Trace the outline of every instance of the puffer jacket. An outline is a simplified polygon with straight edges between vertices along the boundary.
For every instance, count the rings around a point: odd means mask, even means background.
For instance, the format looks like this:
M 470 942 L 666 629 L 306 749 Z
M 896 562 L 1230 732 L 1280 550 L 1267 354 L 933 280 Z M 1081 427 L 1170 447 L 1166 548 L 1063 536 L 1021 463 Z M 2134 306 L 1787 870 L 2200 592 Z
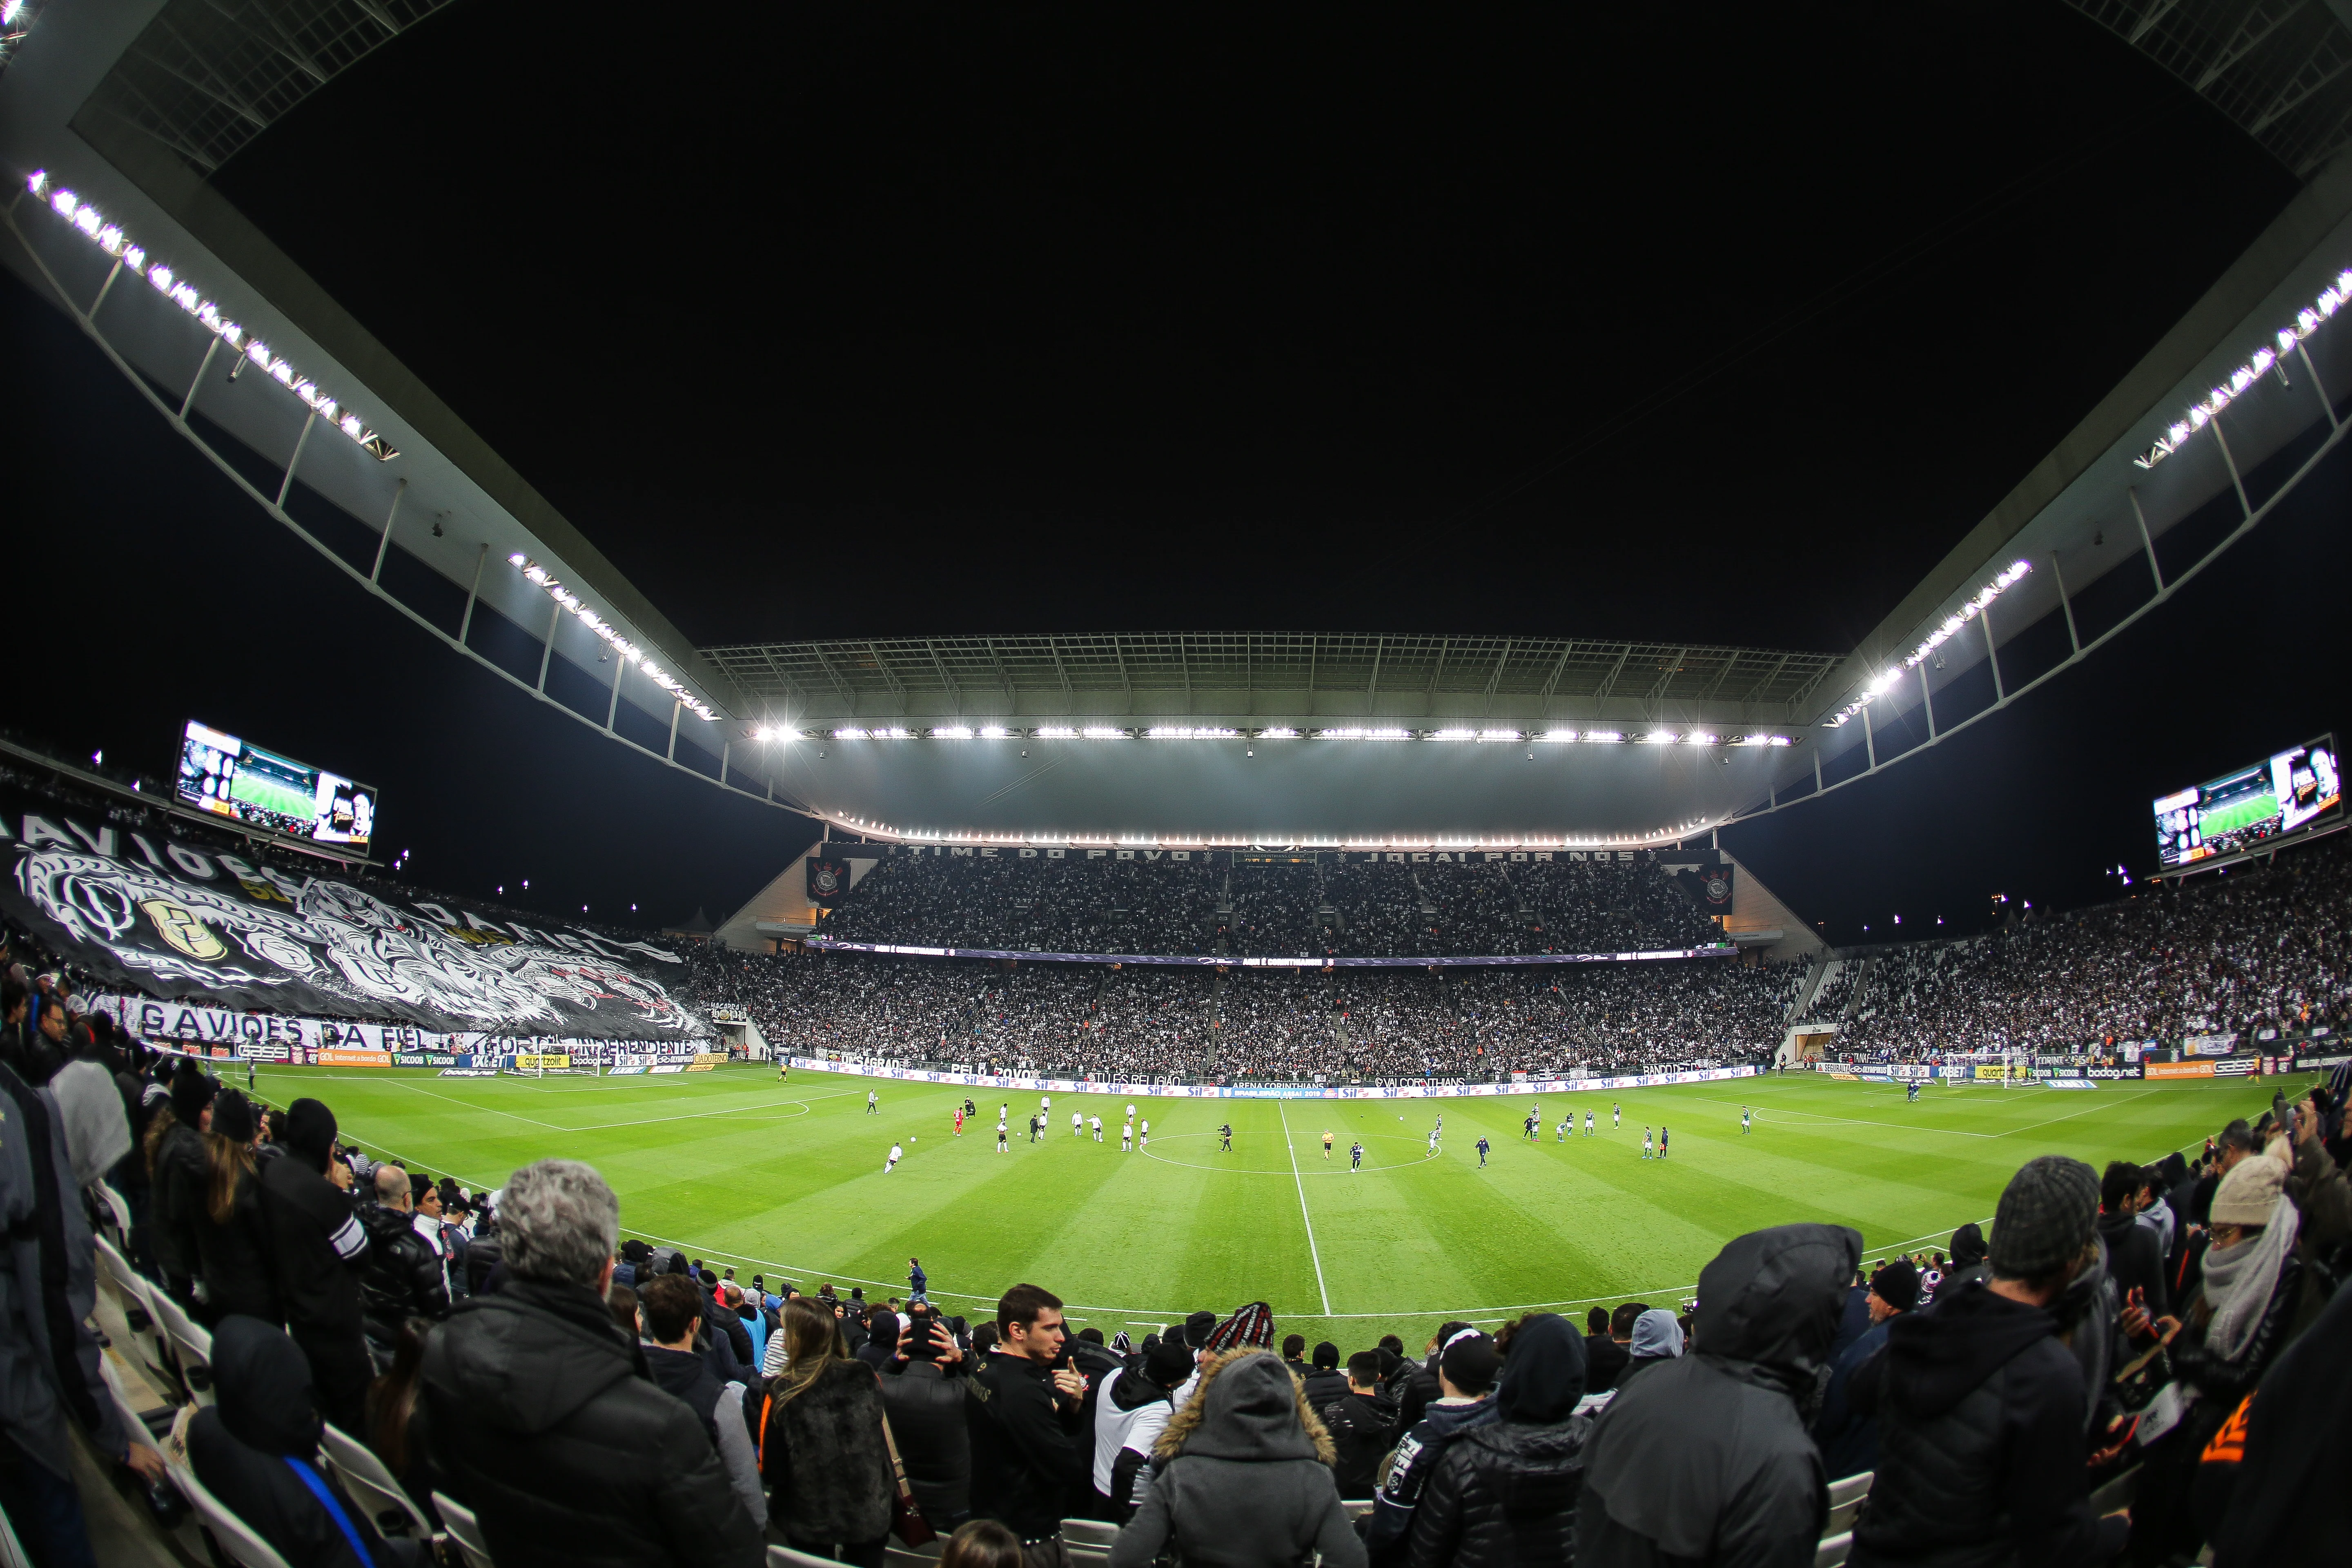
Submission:
M 207 1205 L 200 1211 L 194 1229 L 200 1276 L 204 1280 L 209 1310 L 217 1318 L 241 1314 L 280 1327 L 284 1319 L 273 1261 L 269 1223 L 262 1209 L 258 1171 L 239 1173 L 227 1224 L 214 1221 Z
M 1578 1504 L 1576 1558 L 1581 1568 L 1646 1568 L 1693 1559 L 1732 1568 L 1807 1568 L 1828 1515 L 1827 1486 L 1799 1405 L 1817 1385 L 1863 1247 L 1859 1234 L 1844 1226 L 1797 1223 L 1735 1237 L 1701 1273 L 1693 1344 L 1685 1355 L 1651 1369 L 1616 1394 L 1593 1425 Z
M 889 1532 L 896 1489 L 884 1436 L 885 1407 L 877 1374 L 862 1361 L 828 1362 L 810 1385 L 788 1403 L 771 1395 L 761 1459 L 762 1474 L 770 1488 L 769 1520 L 776 1529 L 791 1539 L 833 1546 L 877 1542 Z
M 1855 1372 L 1848 1389 L 1852 1408 L 1879 1424 L 1875 1477 L 1849 1562 L 1857 1564 L 1916 1564 L 1945 1568 L 2097 1564 L 2123 1548 L 2126 1530 L 2120 1521 L 2095 1519 L 2089 1510 L 2084 1439 L 2084 1388 L 2080 1363 L 2058 1339 L 2051 1313 L 1999 1297 L 1985 1284 L 1972 1281 L 1954 1292 L 1948 1287 L 1930 1308 L 1891 1320 L 1885 1346 Z
M 442 1261 L 414 1228 L 410 1214 L 378 1204 L 366 1204 L 357 1213 L 371 1243 L 360 1264 L 365 1331 L 372 1345 L 385 1354 L 396 1344 L 402 1322 L 411 1315 L 437 1320 L 447 1316 L 450 1307 Z
M 761 1524 L 738 1501 L 718 1454 L 694 1411 L 651 1383 L 639 1347 L 619 1330 L 604 1300 L 587 1288 L 510 1278 L 498 1293 L 467 1299 L 431 1337 L 422 1368 L 423 1394 L 412 1421 L 424 1419 L 426 1449 L 450 1493 L 474 1510 L 499 1568 L 763 1568 Z
M 911 1491 L 927 1521 L 944 1535 L 970 1513 L 971 1453 L 964 1413 L 967 1393 L 962 1377 L 949 1375 L 935 1360 L 910 1361 L 901 1373 L 881 1380 L 884 1402 Z
M 1591 1419 L 1572 1414 L 1584 1388 L 1584 1342 L 1566 1320 L 1548 1314 L 1530 1321 L 1512 1340 L 1495 1402 L 1495 1420 L 1467 1426 L 1444 1454 L 1427 1485 L 1408 1541 L 1410 1568 L 1545 1568 L 1574 1562 L 1577 1502 Z
M 1330 1438 L 1307 1405 L 1303 1391 L 1278 1358 L 1262 1350 L 1244 1348 L 1204 1362 L 1199 1387 L 1153 1445 L 1157 1469 L 1133 1520 L 1122 1529 L 1109 1558 L 1111 1568 L 1149 1568 L 1164 1547 L 1172 1546 L 1189 1568 L 1289 1568 L 1317 1552 L 1327 1568 L 1365 1568 L 1366 1550 L 1350 1527 L 1330 1471 Z
M 157 1266 L 169 1282 L 192 1281 L 202 1272 L 195 1227 L 203 1221 L 209 1169 L 201 1132 L 177 1123 L 165 1131 L 156 1146 L 152 1174 L 153 1216 L 150 1230 L 150 1242 Z

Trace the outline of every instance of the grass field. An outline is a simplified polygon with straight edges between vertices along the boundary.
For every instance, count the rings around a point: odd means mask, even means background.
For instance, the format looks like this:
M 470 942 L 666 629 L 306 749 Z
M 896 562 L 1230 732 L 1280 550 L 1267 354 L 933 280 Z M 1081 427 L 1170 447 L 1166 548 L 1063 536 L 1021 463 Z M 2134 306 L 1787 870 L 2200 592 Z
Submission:
M 1104 1096 L 1054 1096 L 1055 1131 L 1034 1148 L 1019 1129 L 1036 1095 L 1014 1100 L 1013 1152 L 994 1152 L 995 1094 L 960 1140 L 950 1124 L 965 1089 L 801 1072 L 783 1086 L 764 1068 L 659 1078 L 443 1079 L 428 1071 L 262 1068 L 258 1092 L 274 1104 L 309 1094 L 334 1107 L 348 1142 L 474 1187 L 492 1187 L 530 1160 L 556 1154 L 593 1162 L 621 1194 L 624 1232 L 685 1246 L 691 1255 L 803 1286 L 864 1284 L 872 1299 L 904 1293 L 907 1258 L 921 1256 L 941 1306 L 977 1316 L 1016 1279 L 1044 1283 L 1106 1334 L 1268 1300 L 1284 1328 L 1358 1350 L 1392 1328 L 1416 1347 L 1443 1317 L 1496 1321 L 1535 1306 L 1570 1311 L 1637 1297 L 1677 1307 L 1725 1239 L 1764 1225 L 1811 1219 L 1854 1226 L 1873 1251 L 1940 1247 L 1960 1223 L 1987 1220 L 2013 1170 L 2039 1152 L 2147 1161 L 2267 1107 L 2274 1082 L 2105 1085 L 2094 1091 L 1933 1087 L 1908 1104 L 1900 1087 L 1796 1078 L 1677 1086 L 1623 1094 L 1624 1127 L 1612 1131 L 1608 1095 L 1546 1096 L 1540 1144 L 1519 1136 L 1530 1097 L 1417 1101 L 1136 1100 L 1151 1127 L 1149 1152 L 1122 1155 L 1116 1130 L 1125 1104 Z M 1640 1158 L 1643 1123 L 1672 1128 L 1670 1160 Z M 1105 1143 L 1070 1135 L 1071 1110 L 1104 1117 Z M 1444 1111 L 1444 1152 L 1425 1159 L 1426 1132 Z M 1360 1137 L 1368 1151 L 1363 1172 L 1350 1175 L 1347 1150 Z M 895 1173 L 882 1169 L 894 1138 L 908 1151 Z M 1213 1128 L 1230 1119 L 1234 1149 L 1222 1153 Z M 1572 1107 L 1577 1130 L 1559 1142 L 1555 1123 Z M 1484 1170 L 1473 1147 L 1483 1132 L 1495 1146 Z M 1743 1102 L 1758 1113 L 1752 1134 L 1738 1128 Z

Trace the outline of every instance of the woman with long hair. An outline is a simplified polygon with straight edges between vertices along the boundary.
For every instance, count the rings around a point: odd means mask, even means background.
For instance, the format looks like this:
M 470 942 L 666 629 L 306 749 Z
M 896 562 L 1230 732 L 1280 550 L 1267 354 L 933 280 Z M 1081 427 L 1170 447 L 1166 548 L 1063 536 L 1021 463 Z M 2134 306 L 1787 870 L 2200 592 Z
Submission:
M 430 1510 L 430 1499 L 441 1480 L 428 1458 L 422 1433 L 410 1430 L 420 1388 L 421 1365 L 433 1322 L 421 1317 L 409 1317 L 401 1326 L 391 1367 L 370 1385 L 366 1396 L 367 1445 L 399 1481 L 411 1498 Z
M 211 1121 L 203 1136 L 206 1172 L 202 1210 L 194 1227 L 208 1321 L 238 1313 L 281 1327 L 284 1320 L 272 1266 L 268 1226 L 260 1208 L 258 1171 L 255 1149 L 259 1129 L 250 1102 L 239 1090 L 223 1089 L 213 1103 Z
M 770 1524 L 792 1548 L 865 1568 L 881 1568 L 893 1514 L 895 1482 L 886 1438 L 885 1408 L 877 1376 L 871 1367 L 852 1358 L 835 1315 L 796 1297 L 784 1309 L 785 1362 L 760 1399 L 760 1466 L 768 1487 Z

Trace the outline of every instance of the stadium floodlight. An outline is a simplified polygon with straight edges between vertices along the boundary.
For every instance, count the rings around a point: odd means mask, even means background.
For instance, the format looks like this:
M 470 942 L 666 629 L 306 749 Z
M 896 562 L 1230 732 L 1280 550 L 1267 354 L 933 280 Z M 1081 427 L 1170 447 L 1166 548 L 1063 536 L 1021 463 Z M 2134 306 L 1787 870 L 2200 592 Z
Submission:
M 2297 350 L 2302 342 L 2347 303 L 2352 301 L 2352 268 L 2347 268 L 2324 288 L 2311 307 L 2298 310 L 2292 325 L 2279 329 L 2272 338 L 2277 348 L 2263 347 L 2235 369 L 2203 399 L 2191 405 L 2184 418 L 2173 422 L 2134 463 L 2141 468 L 2150 468 L 2184 445 L 2192 436 L 2212 422 L 2227 405 L 2242 395 L 2275 365 L 2279 355 Z
M 397 449 L 337 401 L 320 393 L 315 383 L 302 376 L 287 362 L 271 354 L 264 344 L 246 344 L 244 330 L 166 265 L 149 265 L 147 250 L 131 241 L 126 231 L 69 189 L 53 189 L 46 171 L 35 171 L 26 180 L 27 190 L 37 198 L 46 195 L 48 206 L 71 227 L 116 260 L 120 268 L 140 277 L 235 350 L 243 349 L 247 357 L 354 442 L 382 461 L 398 456 Z M 10 40 L 0 36 L 0 47 Z
M 1449 728 L 1432 731 L 1428 739 L 1444 742 L 1474 742 L 1477 737 L 1477 731 L 1465 728 Z
M 1399 741 L 1411 739 L 1413 731 L 1402 728 L 1373 728 L 1346 726 L 1320 729 L 1314 733 L 1319 738 L 1340 740 L 1361 740 Z
M 1862 695 L 1846 704 L 1824 722 L 1825 727 L 1841 727 L 1861 712 L 1871 700 L 1893 689 L 1908 669 L 1916 668 L 1989 607 L 1995 599 L 2032 572 L 2031 562 L 2020 557 L 1962 603 L 1904 658 L 1901 668 L 1885 670 L 1868 683 Z
M 524 553 L 519 552 L 509 555 L 509 563 L 521 568 L 525 579 L 541 587 L 562 608 L 570 611 L 603 641 L 688 710 L 705 721 L 716 721 L 718 713 L 691 693 L 680 682 L 659 668 L 634 644 L 601 617 L 581 597 Z
M 1256 731 L 1256 738 L 1271 740 L 1276 739 L 1295 739 L 1300 737 L 1300 732 L 1297 729 L 1290 727 L 1272 727 Z
M 968 726 L 958 726 L 932 727 L 929 732 L 931 738 L 944 740 L 968 740 L 973 738 L 974 731 Z
M 1481 743 L 1495 742 L 1519 742 L 1522 739 L 1521 732 L 1516 730 L 1484 730 L 1477 732 L 1476 738 Z
M 1590 743 L 1622 743 L 1625 739 L 1624 733 L 1615 731 L 1590 730 L 1582 732 L 1581 741 Z
M 1067 726 L 1041 726 L 1034 731 L 1037 739 L 1070 739 L 1078 738 L 1078 732 L 1076 728 Z
M 1128 731 L 1117 727 L 1102 725 L 1089 725 L 1082 728 L 1080 733 L 1082 738 L 1096 740 L 1122 739 L 1130 738 Z
M 1570 730 L 1549 730 L 1530 736 L 1533 741 L 1548 743 L 1572 743 L 1579 740 L 1579 731 Z
M 836 740 L 863 739 L 870 738 L 868 731 L 861 728 L 842 728 L 832 731 L 832 738 Z
M 1011 737 L 1012 731 L 1004 726 L 997 725 L 984 725 L 979 731 L 980 739 L 1003 739 Z
M 1683 743 L 1693 745 L 1712 745 L 1717 743 L 1718 737 L 1711 732 L 1695 730 L 1683 735 Z
M 528 558 L 524 552 L 517 552 L 509 556 L 509 563 L 519 568 L 523 567 Z
M 1639 737 L 1640 743 L 1657 744 L 1672 744 L 1676 742 L 1679 738 L 1675 731 L 1662 729 L 1650 731 Z
M 1162 739 L 1225 739 L 1239 738 L 1240 732 L 1235 729 L 1217 727 L 1167 726 L 1154 726 L 1144 731 L 1145 738 Z

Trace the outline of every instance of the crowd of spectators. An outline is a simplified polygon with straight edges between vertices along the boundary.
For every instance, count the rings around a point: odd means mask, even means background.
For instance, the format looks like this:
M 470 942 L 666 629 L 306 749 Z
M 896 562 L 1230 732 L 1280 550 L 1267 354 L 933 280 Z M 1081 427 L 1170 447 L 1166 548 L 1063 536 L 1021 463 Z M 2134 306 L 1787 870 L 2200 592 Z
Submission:
M 1255 956 L 1456 956 L 1676 950 L 1721 942 L 1722 931 L 1655 866 L 1645 861 L 1369 861 L 1349 858 L 1153 859 L 890 856 L 879 860 L 826 917 L 824 934 L 838 941 L 1023 952 Z
M 1139 1340 L 1075 1323 L 1051 1289 L 1016 1283 L 976 1322 L 937 1308 L 918 1258 L 903 1301 L 726 1271 L 623 1232 L 620 1200 L 589 1164 L 544 1158 L 482 1194 L 360 1156 L 319 1100 L 260 1108 L 199 1069 L 73 1025 L 55 1062 L 0 1039 L 0 1094 L 28 1135 L 0 1144 L 0 1203 L 14 1218 L 53 1200 L 0 1259 L 5 1502 L 37 1563 L 91 1562 L 77 1484 L 60 1465 L 71 1426 L 159 1494 L 187 1474 L 296 1568 L 422 1564 L 425 1544 L 391 1514 L 362 1509 L 318 1449 L 329 1422 L 371 1449 L 430 1521 L 443 1495 L 466 1508 L 499 1568 L 760 1565 L 767 1543 L 877 1568 L 889 1543 L 947 1536 L 946 1568 L 1061 1568 L 1066 1520 L 1108 1524 L 1117 1568 L 1166 1561 L 1341 1568 L 1808 1562 L 1830 1537 L 1852 1563 L 2302 1563 L 2334 1556 L 2342 1526 L 2331 1479 L 2352 1446 L 2352 1294 L 2332 1289 L 2352 1258 L 2352 1150 L 2339 1094 L 2315 1089 L 2283 1116 L 2222 1126 L 2196 1155 L 2094 1168 L 2059 1153 L 2031 1158 L 2006 1184 L 1990 1233 L 1964 1225 L 1939 1252 L 1866 1260 L 1862 1237 L 1842 1225 L 1788 1223 L 1732 1238 L 1699 1275 L 1695 1300 L 1595 1307 L 1580 1326 L 1549 1311 L 1349 1348 L 1285 1332 L 1265 1301 L 1192 1313 Z M 105 1226 L 134 1266 L 213 1335 L 209 1396 L 170 1459 L 122 1417 L 98 1367 L 93 1225 L 76 1191 L 142 1176 L 127 1228 Z M 1833 1514 L 1831 1482 L 1867 1476 L 1867 1493 Z M 1466 1020 L 1495 999 L 1454 999 Z
M 2352 852 L 2340 836 L 2284 854 L 2090 910 L 2036 917 L 1996 934 L 1889 949 L 1844 965 L 1855 987 L 1851 1016 L 1838 1035 L 1839 1052 L 1908 1060 L 1952 1049 L 2056 1051 L 2106 1042 L 2171 1041 L 2196 1036 L 2235 1035 L 2241 1042 L 2347 1026 L 2352 1013 Z M 1835 1017 L 1828 1004 L 1817 996 L 1807 1010 L 1811 1018 Z

